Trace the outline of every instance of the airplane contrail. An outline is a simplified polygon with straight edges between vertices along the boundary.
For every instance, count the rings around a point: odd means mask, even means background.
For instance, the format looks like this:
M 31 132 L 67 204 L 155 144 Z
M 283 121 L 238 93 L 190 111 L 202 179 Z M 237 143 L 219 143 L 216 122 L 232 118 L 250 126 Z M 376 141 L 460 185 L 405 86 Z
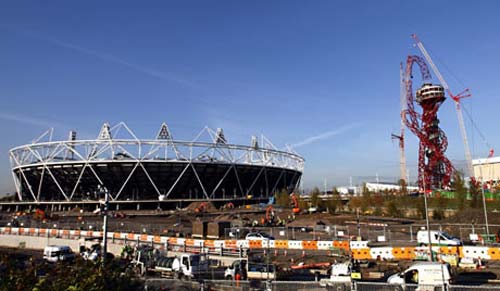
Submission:
M 348 124 L 340 127 L 334 130 L 329 131 L 313 136 L 307 138 L 302 141 L 299 142 L 291 145 L 292 148 L 302 147 L 303 146 L 322 140 L 332 137 L 345 132 L 353 128 L 360 126 L 360 123 L 351 123 L 353 124 Z
M 182 85 L 190 87 L 196 87 L 196 85 L 191 81 L 178 77 L 171 73 L 159 71 L 154 69 L 132 63 L 111 54 L 104 53 L 73 44 L 68 42 L 57 39 L 44 36 L 28 31 L 13 29 L 8 27 L 2 26 L 12 32 L 21 34 L 31 38 L 40 40 L 65 48 L 87 55 L 95 57 L 104 61 L 124 66 L 144 74 L 157 78 L 172 82 L 175 82 Z
M 32 125 L 43 127 L 50 127 L 59 126 L 60 124 L 41 119 L 35 118 L 28 116 L 16 114 L 6 113 L 0 113 L 0 119 L 8 121 L 10 121 Z

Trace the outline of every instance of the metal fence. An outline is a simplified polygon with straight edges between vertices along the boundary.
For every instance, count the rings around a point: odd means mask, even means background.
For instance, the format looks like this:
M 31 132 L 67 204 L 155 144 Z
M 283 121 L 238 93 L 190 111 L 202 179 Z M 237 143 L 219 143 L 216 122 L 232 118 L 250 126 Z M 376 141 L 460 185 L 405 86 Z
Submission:
M 203 290 L 219 290 L 223 291 L 227 290 L 244 291 L 256 290 L 271 291 L 368 291 L 394 291 L 398 290 L 405 291 L 423 290 L 436 291 L 464 291 L 469 290 L 473 291 L 500 290 L 500 285 L 482 285 L 478 286 L 456 285 L 439 286 L 431 285 L 418 285 L 414 284 L 396 285 L 386 283 L 368 282 L 339 283 L 327 285 L 323 283 L 311 281 L 261 281 L 257 280 L 247 281 L 215 280 L 191 281 L 183 281 L 168 279 L 146 279 L 145 284 L 146 290 Z

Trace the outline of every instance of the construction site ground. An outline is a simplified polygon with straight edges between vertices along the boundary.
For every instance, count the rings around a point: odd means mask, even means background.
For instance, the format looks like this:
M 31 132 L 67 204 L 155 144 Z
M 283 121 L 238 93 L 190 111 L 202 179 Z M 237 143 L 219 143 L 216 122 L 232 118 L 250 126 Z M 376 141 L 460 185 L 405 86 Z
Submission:
M 370 216 L 359 216 L 352 214 L 331 214 L 327 213 L 293 214 L 291 209 L 274 208 L 274 222 L 281 221 L 283 225 L 261 225 L 262 219 L 266 217 L 266 207 L 217 209 L 210 205 L 200 213 L 196 211 L 197 205 L 191 205 L 187 208 L 168 211 L 110 211 L 108 231 L 130 232 L 185 237 L 190 237 L 193 221 L 231 221 L 233 226 L 232 230 L 227 230 L 221 239 L 226 239 L 241 238 L 250 231 L 263 231 L 278 239 L 313 240 L 328 240 L 357 239 L 359 233 L 363 239 L 370 240 L 372 245 L 403 246 L 417 245 L 414 235 L 426 222 L 422 220 L 404 219 Z M 36 219 L 30 214 L 0 212 L 0 226 L 12 224 L 15 216 L 18 226 L 91 230 L 102 230 L 102 215 L 76 209 L 71 211 L 52 213 L 44 220 Z M 347 253 L 324 251 L 319 251 L 283 250 L 251 250 L 252 259 L 259 260 L 264 263 L 272 263 L 286 270 L 294 265 L 327 262 L 341 262 L 348 258 Z M 453 218 L 432 223 L 434 228 L 438 227 L 464 239 L 472 226 L 465 216 L 463 219 Z M 374 264 L 365 265 L 363 272 L 381 272 L 387 275 L 402 271 L 410 265 L 411 261 L 386 262 L 379 261 Z M 495 280 L 500 278 L 500 263 L 488 261 L 486 270 L 465 272 L 465 278 L 486 278 Z M 490 221 L 493 226 L 489 231 L 497 234 L 500 217 L 492 213 Z M 376 241 L 379 236 L 384 236 L 386 241 Z M 481 231 L 480 227 L 476 230 Z

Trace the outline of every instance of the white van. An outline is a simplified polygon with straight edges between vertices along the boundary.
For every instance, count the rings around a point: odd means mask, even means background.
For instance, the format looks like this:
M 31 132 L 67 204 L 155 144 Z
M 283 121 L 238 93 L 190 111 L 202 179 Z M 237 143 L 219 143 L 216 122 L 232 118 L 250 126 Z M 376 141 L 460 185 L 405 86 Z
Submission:
M 74 259 L 75 255 L 69 246 L 63 246 L 49 245 L 44 248 L 43 257 L 43 259 L 49 262 L 53 262 L 54 263 L 60 261 L 70 261 Z
M 428 290 L 426 289 L 434 290 L 434 287 L 437 286 L 449 285 L 451 280 L 451 274 L 449 265 L 437 262 L 418 262 L 409 267 L 408 269 L 401 273 L 395 274 L 389 277 L 387 281 L 390 284 L 401 285 L 403 286 L 407 284 L 418 284 L 419 286 L 418 290 Z
M 432 230 L 430 231 L 431 245 L 435 245 L 458 246 L 462 244 L 461 240 L 457 238 L 451 236 L 445 232 Z M 425 245 L 429 244 L 429 232 L 426 230 L 420 230 L 417 234 L 417 241 L 419 245 Z

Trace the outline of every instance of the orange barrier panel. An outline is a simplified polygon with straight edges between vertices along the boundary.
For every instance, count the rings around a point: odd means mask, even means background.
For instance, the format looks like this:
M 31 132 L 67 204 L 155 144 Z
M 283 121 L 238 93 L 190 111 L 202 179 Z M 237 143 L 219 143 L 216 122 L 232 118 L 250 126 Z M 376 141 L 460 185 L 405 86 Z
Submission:
M 19 228 L 19 234 L 23 234 L 25 231 L 25 229 L 23 228 Z
M 57 236 L 58 231 L 55 229 L 51 229 L 50 234 L 50 236 Z
M 121 233 L 119 232 L 114 232 L 113 234 L 113 238 L 118 239 L 122 238 L 121 237 Z
M 458 248 L 459 247 L 440 247 L 439 252 L 443 254 L 450 255 L 458 255 L 460 252 Z
M 156 243 L 161 243 L 161 237 L 157 235 L 156 234 L 153 238 L 153 241 Z
M 393 247 L 392 250 L 392 254 L 395 259 L 406 260 L 410 260 L 415 258 L 414 249 L 413 247 Z
M 33 235 L 36 233 L 36 229 L 34 228 L 30 228 L 29 231 L 30 234 Z
M 490 256 L 491 260 L 500 260 L 500 248 L 496 247 L 497 248 L 491 247 L 488 250 L 488 255 Z
M 62 235 L 64 237 L 69 237 L 70 232 L 68 231 L 70 230 L 63 230 Z
M 316 250 L 318 249 L 317 245 L 317 241 L 302 241 L 302 249 L 307 250 Z
M 350 249 L 349 241 L 333 241 L 333 245 L 334 247 L 343 249 L 347 251 Z
M 128 233 L 127 235 L 127 239 L 134 240 L 135 238 L 135 234 L 133 233 Z
M 274 243 L 275 248 L 278 249 L 288 249 L 288 241 L 286 240 L 275 240 Z
M 185 245 L 188 246 L 194 246 L 194 239 L 186 239 L 185 241 Z
M 205 240 L 204 242 L 204 246 L 207 247 L 215 247 L 215 243 L 214 240 Z
M 80 230 L 75 230 L 74 233 L 75 236 L 80 236 Z
M 169 238 L 168 239 L 168 243 L 174 245 L 178 244 L 177 243 L 177 238 L 171 237 Z
M 235 240 L 225 240 L 224 243 L 225 248 L 236 248 L 237 246 L 237 241 Z
M 250 240 L 249 243 L 249 247 L 250 249 L 255 248 L 262 248 L 262 241 L 260 240 Z
M 363 248 L 364 249 L 358 249 L 352 250 L 352 257 L 355 259 L 361 260 L 368 259 L 372 259 L 370 252 L 370 249 L 366 248 L 367 249 Z

